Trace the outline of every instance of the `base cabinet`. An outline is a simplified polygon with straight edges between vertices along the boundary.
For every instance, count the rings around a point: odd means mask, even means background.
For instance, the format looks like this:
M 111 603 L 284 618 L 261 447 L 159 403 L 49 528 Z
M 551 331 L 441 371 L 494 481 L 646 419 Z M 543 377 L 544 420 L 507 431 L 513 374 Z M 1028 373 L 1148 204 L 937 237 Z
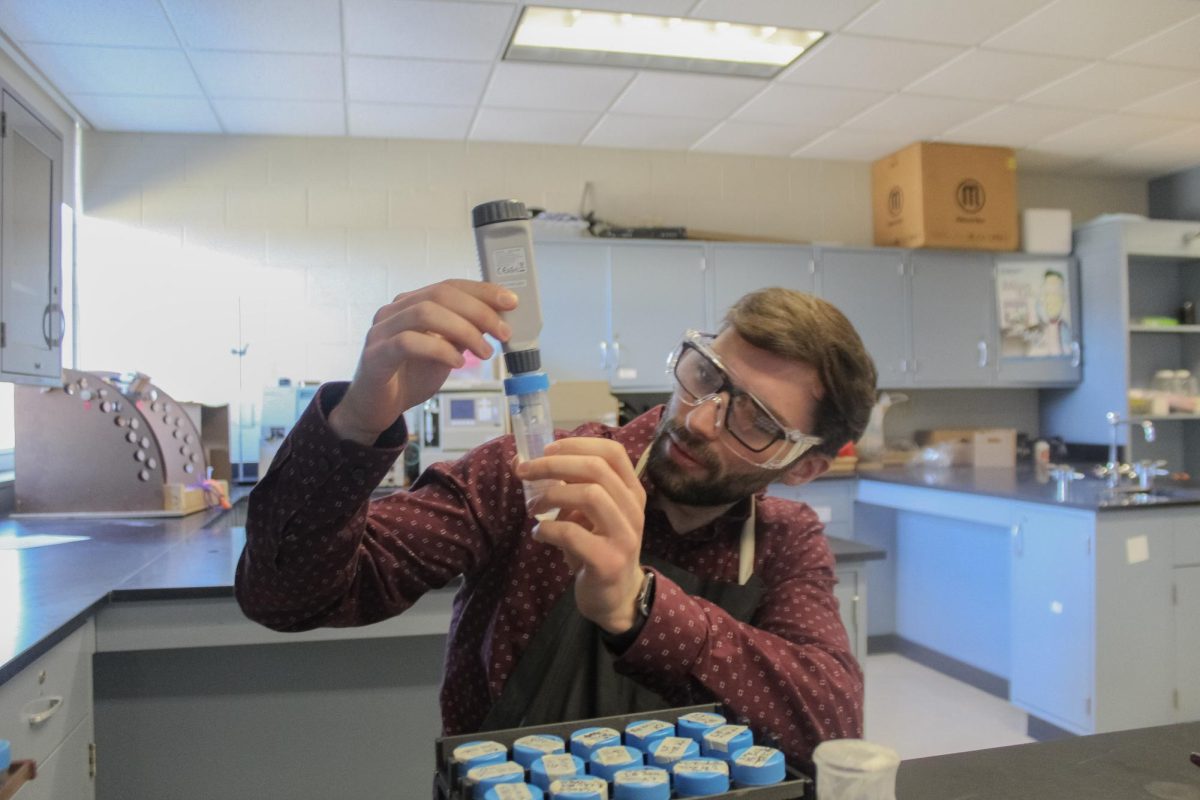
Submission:
M 95 762 L 93 717 L 89 714 L 48 758 L 38 764 L 37 778 L 25 784 L 13 800 L 92 800 L 95 796 Z

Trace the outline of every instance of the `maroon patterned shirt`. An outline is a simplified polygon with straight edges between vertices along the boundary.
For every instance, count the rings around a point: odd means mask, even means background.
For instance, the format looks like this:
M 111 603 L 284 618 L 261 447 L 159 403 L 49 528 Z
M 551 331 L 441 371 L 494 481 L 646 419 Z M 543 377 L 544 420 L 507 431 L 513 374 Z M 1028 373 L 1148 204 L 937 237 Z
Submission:
M 424 593 L 463 575 L 450 623 L 441 706 L 446 735 L 476 731 L 540 625 L 573 578 L 560 550 L 533 540 L 521 484 L 508 467 L 516 452 L 511 435 L 484 444 L 456 462 L 432 465 L 409 490 L 371 501 L 369 496 L 400 452 L 406 437 L 401 421 L 372 447 L 338 439 L 326 416 L 343 394 L 346 384 L 324 385 L 280 449 L 270 469 L 250 495 L 246 546 L 237 569 L 236 596 L 247 616 L 277 631 L 369 624 L 404 612 Z M 751 625 L 738 622 L 713 603 L 685 594 L 677 584 L 658 573 L 651 612 L 636 640 L 614 662 L 617 669 L 678 705 L 711 700 L 725 704 L 753 729 L 758 740 L 776 743 L 794 763 L 807 762 L 813 747 L 824 739 L 862 736 L 863 676 L 851 653 L 834 596 L 833 560 L 817 516 L 807 505 L 759 495 L 754 569 L 766 588 Z M 702 577 L 737 582 L 739 534 L 750 505 L 744 502 L 711 524 L 686 534 L 675 533 L 664 514 L 648 503 L 642 549 Z M 622 443 L 634 463 L 650 442 L 663 412 L 660 406 L 619 429 L 591 423 L 571 435 L 604 437 Z M 654 487 L 643 477 L 650 498 Z

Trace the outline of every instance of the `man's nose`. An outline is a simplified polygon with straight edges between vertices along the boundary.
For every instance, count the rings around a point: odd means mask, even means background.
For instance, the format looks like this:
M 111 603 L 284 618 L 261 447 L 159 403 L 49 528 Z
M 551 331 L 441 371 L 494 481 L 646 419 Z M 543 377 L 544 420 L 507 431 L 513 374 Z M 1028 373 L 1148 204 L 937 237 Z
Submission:
M 720 436 L 724 419 L 723 396 L 718 394 L 704 400 L 690 410 L 685 419 L 687 429 L 698 436 L 714 441 Z

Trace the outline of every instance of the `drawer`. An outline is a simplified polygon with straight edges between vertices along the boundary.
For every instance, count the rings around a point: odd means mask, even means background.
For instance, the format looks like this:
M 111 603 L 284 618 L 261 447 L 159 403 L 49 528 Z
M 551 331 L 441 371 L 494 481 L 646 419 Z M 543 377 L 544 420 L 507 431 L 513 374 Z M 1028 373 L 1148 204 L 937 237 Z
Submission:
M 88 714 L 69 734 L 61 745 L 44 760 L 38 763 L 38 774 L 36 779 L 25 784 L 15 796 L 13 800 L 92 800 L 95 796 L 94 780 L 90 763 L 90 747 L 94 741 L 93 718 Z
M 0 687 L 0 738 L 11 740 L 13 758 L 31 758 L 41 764 L 92 711 L 92 655 L 95 650 L 95 627 L 90 618 L 84 625 Z M 52 715 L 40 724 L 32 725 L 23 715 L 23 710 L 35 703 L 42 710 L 49 697 L 63 698 Z

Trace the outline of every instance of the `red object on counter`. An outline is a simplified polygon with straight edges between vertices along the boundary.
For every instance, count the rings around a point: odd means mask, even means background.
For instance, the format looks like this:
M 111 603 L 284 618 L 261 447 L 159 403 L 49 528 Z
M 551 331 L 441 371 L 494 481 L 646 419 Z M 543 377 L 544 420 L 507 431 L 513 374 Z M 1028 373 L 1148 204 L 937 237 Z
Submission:
M 837 455 L 838 457 L 849 456 L 857 456 L 855 442 L 849 442 L 838 451 Z

